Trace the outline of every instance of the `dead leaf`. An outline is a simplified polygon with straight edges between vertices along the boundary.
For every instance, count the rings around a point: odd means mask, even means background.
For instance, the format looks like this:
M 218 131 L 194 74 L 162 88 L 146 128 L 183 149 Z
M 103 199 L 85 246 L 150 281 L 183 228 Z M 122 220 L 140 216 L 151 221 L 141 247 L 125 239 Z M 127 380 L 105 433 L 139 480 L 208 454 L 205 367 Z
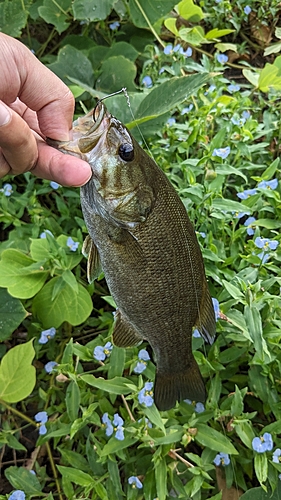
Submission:
M 249 20 L 251 32 L 252 37 L 255 39 L 257 43 L 263 47 L 265 47 L 269 45 L 272 39 L 272 32 L 269 26 L 262 24 L 257 18 L 256 14 L 252 11 L 249 16 Z

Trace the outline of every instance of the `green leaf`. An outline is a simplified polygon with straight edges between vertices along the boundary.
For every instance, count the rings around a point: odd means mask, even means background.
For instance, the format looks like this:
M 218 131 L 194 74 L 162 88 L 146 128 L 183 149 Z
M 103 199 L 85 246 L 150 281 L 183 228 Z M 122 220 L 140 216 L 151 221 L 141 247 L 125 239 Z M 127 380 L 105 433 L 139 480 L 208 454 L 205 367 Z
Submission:
M 195 46 L 199 46 L 205 42 L 206 42 L 203 28 L 200 26 L 195 26 L 197 27 L 189 28 L 180 28 L 179 33 L 179 37 L 187 43 L 188 43 Z
M 24 7 L 24 3 L 20 0 L 3 0 L 5 1 L 0 3 L 0 31 L 9 35 L 13 37 L 20 37 L 21 35 L 22 29 L 26 26 L 28 14 L 27 10 Z
M 230 283 L 225 280 L 222 280 L 223 285 L 230 295 L 232 297 L 237 300 L 239 300 L 244 299 L 244 295 L 237 287 Z
M 197 91 L 201 87 L 208 82 L 210 78 L 210 74 L 200 74 L 181 77 L 175 77 L 170 79 L 152 90 L 140 104 L 138 109 L 135 115 L 137 120 L 128 125 L 134 126 L 144 117 L 149 120 L 167 112 L 175 107 Z
M 249 334 L 253 342 L 259 358 L 265 363 L 271 363 L 271 356 L 267 346 L 266 342 L 263 337 L 263 331 L 261 318 L 259 309 L 253 304 L 250 306 L 246 305 L 244 311 L 245 320 L 248 328 Z
M 264 180 L 268 180 L 272 179 L 273 176 L 277 170 L 279 166 L 280 160 L 279 158 L 276 158 L 264 171 L 262 174 L 261 178 Z
M 106 19 L 110 13 L 113 7 L 117 0 L 74 0 L 73 5 L 73 9 L 74 19 L 86 21 L 91 22 L 95 22 Z
M 48 282 L 36 296 L 33 302 L 33 311 L 45 328 L 49 328 L 53 326 L 56 328 L 60 326 L 64 321 L 68 321 L 70 324 L 75 326 L 84 322 L 89 316 L 92 310 L 92 301 L 90 296 L 86 289 L 82 285 L 78 284 L 78 293 L 74 293 L 71 287 L 66 283 L 64 288 L 60 290 L 60 292 L 52 301 L 53 294 L 53 290 L 59 277 L 55 277 Z
M 108 379 L 112 379 L 117 376 L 122 376 L 124 369 L 125 362 L 126 356 L 126 350 L 123 348 L 119 348 L 115 345 L 110 356 L 109 366 L 108 373 Z
M 119 90 L 124 87 L 126 87 L 128 91 L 135 91 L 136 87 L 134 82 L 137 73 L 137 69 L 134 63 L 130 60 L 121 55 L 118 56 L 110 57 L 103 62 L 101 68 L 99 76 L 96 82 L 96 86 L 97 90 L 105 92 L 114 92 Z
M 52 0 L 44 0 L 43 6 L 39 6 L 38 11 L 39 15 L 48 23 L 54 25 L 58 33 L 60 34 L 64 31 L 69 27 L 69 23 L 71 19 L 68 13 L 71 7 L 72 0 L 56 0 L 55 2 Z
M 90 385 L 97 388 L 110 393 L 118 395 L 123 394 L 127 394 L 138 389 L 130 380 L 123 377 L 116 377 L 110 380 L 106 380 L 101 377 L 97 378 L 92 375 L 82 375 L 80 378 L 85 382 Z
M 263 92 L 268 92 L 269 88 L 270 87 L 276 90 L 281 90 L 281 78 L 278 74 L 279 70 L 274 64 L 270 64 L 266 63 L 265 67 L 261 71 L 258 83 L 258 88 Z
M 265 57 L 274 53 L 277 53 L 281 51 L 281 42 L 278 42 L 271 45 L 264 50 L 264 55 Z
M 204 13 L 200 7 L 194 4 L 193 0 L 183 0 L 177 5 L 176 9 L 181 17 L 194 23 L 196 22 L 200 22 L 205 17 Z
M 238 213 L 243 211 L 247 214 L 251 214 L 251 209 L 250 209 L 243 204 L 242 203 L 227 199 L 215 198 L 212 202 L 212 209 L 229 212 L 236 212 Z
M 110 480 L 112 481 L 115 491 L 117 495 L 124 496 L 122 489 L 122 488 L 119 469 L 116 460 L 109 459 L 107 463 Z
M 163 0 L 159 1 L 151 0 L 146 0 L 145 2 L 142 0 L 129 0 L 129 6 L 130 14 L 133 24 L 138 27 L 143 28 L 148 28 L 147 18 L 152 25 L 162 17 L 170 12 L 177 3 L 177 0 Z
M 277 484 L 277 487 L 273 493 L 271 491 L 265 492 L 264 488 L 259 487 L 257 488 L 253 488 L 247 491 L 241 496 L 239 500 L 280 500 L 281 496 L 281 481 L 279 480 Z
M 14 297 L 25 299 L 33 297 L 42 287 L 48 276 L 48 272 L 40 269 L 40 264 L 38 265 L 31 259 L 20 251 L 13 249 L 7 249 L 2 252 L 0 264 L 0 287 L 7 287 L 10 294 Z M 34 264 L 36 269 L 28 268 Z
M 107 456 L 113 453 L 115 453 L 123 449 L 128 448 L 134 445 L 138 440 L 138 438 L 126 437 L 121 441 L 115 438 L 115 437 L 111 437 L 107 444 L 105 444 L 100 454 L 101 457 Z
M 19 467 L 11 466 L 5 470 L 5 475 L 8 480 L 15 489 L 25 490 L 24 491 L 26 495 L 45 497 L 45 493 L 42 493 L 42 488 L 38 479 L 38 478 L 27 469 L 23 467 Z
M 229 454 L 238 454 L 237 450 L 234 447 L 228 438 L 219 432 L 212 428 L 204 424 L 199 423 L 196 424 L 197 432 L 195 436 L 195 440 L 199 442 L 200 444 L 209 448 L 212 450 L 221 452 Z
M 267 479 L 268 467 L 268 463 L 266 453 L 255 453 L 254 458 L 254 467 L 257 478 L 261 484 L 265 482 Z
M 143 412 L 152 424 L 154 424 L 154 425 L 162 430 L 164 434 L 166 434 L 166 430 L 164 424 L 164 423 L 158 410 L 154 403 L 152 406 L 143 408 Z
M 235 392 L 232 400 L 231 407 L 231 414 L 235 417 L 237 417 L 241 415 L 243 411 L 244 407 L 243 401 L 243 397 L 239 389 L 236 384 L 235 387 Z
M 79 50 L 69 45 L 65 45 L 59 52 L 57 57 L 57 61 L 47 66 L 55 73 L 67 84 L 71 83 L 73 82 L 67 78 L 70 77 L 90 86 L 92 89 L 93 83 L 93 73 L 92 66 L 88 58 Z
M 176 36 L 179 36 L 179 34 L 178 30 L 176 26 L 177 20 L 174 18 L 169 18 L 164 21 L 164 23 L 165 27 L 170 31 Z
M 23 320 L 28 314 L 22 305 L 21 301 L 11 296 L 6 289 L 0 288 L 0 343 L 7 339 L 16 329 L 20 325 Z
M 78 284 L 76 279 L 73 273 L 68 269 L 69 270 L 64 271 L 62 275 L 62 279 L 72 288 L 73 292 L 77 294 L 79 289 L 78 288 Z
M 67 413 L 69 417 L 70 421 L 72 421 L 72 422 L 77 418 L 80 404 L 80 391 L 78 386 L 76 382 L 75 381 L 71 381 L 68 386 L 67 388 L 65 401 L 66 403 Z
M 243 69 L 242 72 L 244 76 L 253 86 L 257 88 L 258 86 L 259 81 L 260 73 L 256 73 L 252 71 L 247 69 Z
M 58 447 L 58 451 L 59 451 L 64 461 L 65 462 L 69 464 L 73 467 L 77 469 L 79 469 L 85 472 L 91 472 L 90 466 L 86 458 L 79 453 L 75 452 L 71 450 L 65 449 L 62 447 Z
M 229 29 L 222 29 L 214 28 L 206 33 L 205 38 L 210 40 L 219 38 L 228 34 L 235 32 L 235 30 Z
M 167 465 L 164 456 L 161 460 L 157 459 L 157 460 L 154 467 L 155 471 L 156 489 L 159 500 L 163 499 L 163 500 L 167 498 Z
M 70 467 L 60 466 L 58 465 L 57 467 L 62 476 L 78 485 L 85 487 L 92 486 L 93 488 L 94 484 L 94 478 L 88 474 L 82 471 Z
M 255 436 L 251 423 L 247 422 L 242 422 L 238 424 L 235 424 L 235 430 L 237 434 L 241 440 L 248 448 L 252 450 L 252 440 L 253 440 Z
M 257 219 L 255 222 L 255 226 L 259 226 L 264 227 L 268 229 L 276 229 L 280 227 L 281 227 L 281 221 L 272 219 Z
M 21 401 L 30 395 L 35 385 L 36 379 L 35 372 L 35 368 L 31 363 L 34 357 L 35 352 L 31 341 L 14 347 L 7 352 L 2 359 L 0 367 L 0 399 L 9 403 L 15 403 Z

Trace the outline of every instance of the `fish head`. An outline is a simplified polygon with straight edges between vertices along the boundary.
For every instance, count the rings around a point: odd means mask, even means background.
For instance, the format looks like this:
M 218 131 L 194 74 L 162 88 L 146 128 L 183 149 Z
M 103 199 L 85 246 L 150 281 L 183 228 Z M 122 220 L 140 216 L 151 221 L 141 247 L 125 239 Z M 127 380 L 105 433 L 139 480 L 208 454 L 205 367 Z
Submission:
M 57 148 L 63 152 L 77 156 L 88 162 L 92 170 L 92 177 L 85 186 L 81 187 L 81 196 L 82 208 L 87 204 L 87 210 L 97 212 L 104 217 L 126 227 L 131 228 L 146 220 L 154 204 L 156 193 L 156 188 L 151 179 L 152 171 L 151 167 L 154 162 L 142 149 L 124 125 L 109 113 L 103 103 L 99 102 L 93 111 L 75 121 L 73 125 L 73 140 L 67 143 L 56 144 Z

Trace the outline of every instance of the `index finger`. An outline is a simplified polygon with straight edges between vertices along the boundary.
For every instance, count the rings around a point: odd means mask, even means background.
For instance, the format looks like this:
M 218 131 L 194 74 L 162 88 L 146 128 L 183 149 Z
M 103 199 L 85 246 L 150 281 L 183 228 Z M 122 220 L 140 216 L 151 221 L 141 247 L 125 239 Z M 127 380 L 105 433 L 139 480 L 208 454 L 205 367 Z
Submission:
M 69 139 L 69 133 L 72 127 L 72 122 L 75 102 L 72 94 L 66 85 L 53 73 L 41 63 L 31 52 L 31 51 L 20 42 L 8 36 L 0 33 L 1 61 L 0 98 L 8 104 L 14 102 L 18 96 L 28 107 L 37 112 L 40 129 L 44 135 L 54 139 L 63 141 Z

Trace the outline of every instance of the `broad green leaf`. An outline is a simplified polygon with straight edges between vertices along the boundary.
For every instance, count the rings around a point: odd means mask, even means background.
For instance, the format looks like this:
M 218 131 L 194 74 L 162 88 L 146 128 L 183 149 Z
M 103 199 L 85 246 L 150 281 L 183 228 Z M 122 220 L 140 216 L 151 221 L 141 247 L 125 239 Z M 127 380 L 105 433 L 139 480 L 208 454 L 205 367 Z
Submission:
M 266 453 L 255 453 L 254 458 L 254 467 L 257 478 L 261 484 L 265 482 L 267 480 L 268 468 L 268 463 Z
M 117 376 L 121 377 L 124 371 L 124 368 L 126 356 L 126 350 L 123 348 L 119 348 L 115 345 L 110 356 L 109 366 L 108 373 L 108 379 L 112 379 Z
M 260 73 L 256 73 L 252 71 L 247 69 L 243 69 L 242 72 L 244 76 L 253 86 L 257 88 L 258 86 L 259 81 Z
M 263 180 L 268 180 L 272 179 L 272 178 L 279 166 L 280 160 L 279 158 L 276 158 L 264 171 L 261 176 Z
M 75 468 L 75 469 L 70 467 L 60 466 L 58 465 L 57 467 L 62 476 L 66 477 L 69 481 L 73 482 L 78 485 L 83 486 L 83 487 L 94 486 L 94 478 L 88 474 Z
M 200 26 L 195 26 L 197 27 L 189 28 L 180 28 L 179 33 L 179 37 L 183 39 L 186 42 L 190 44 L 195 46 L 199 46 L 205 42 L 206 42 L 205 37 L 205 35 L 202 27 Z
M 106 391 L 110 393 L 118 395 L 123 394 L 127 394 L 138 389 L 130 380 L 123 377 L 116 377 L 110 380 L 106 380 L 101 377 L 96 378 L 92 375 L 82 375 L 80 378 L 88 384 L 99 389 Z
M 115 492 L 117 495 L 124 496 L 121 483 L 120 474 L 117 462 L 116 460 L 111 459 L 107 461 L 109 475 L 115 489 Z
M 66 392 L 65 402 L 66 402 L 67 413 L 69 418 L 72 422 L 77 418 L 80 404 L 80 391 L 78 385 L 75 381 L 71 381 L 68 386 Z
M 264 56 L 266 57 L 274 53 L 277 53 L 281 51 L 281 42 L 278 42 L 271 45 L 264 50 Z
M 105 444 L 101 452 L 100 456 L 102 457 L 107 456 L 113 453 L 115 453 L 123 449 L 128 448 L 134 445 L 138 440 L 138 438 L 133 438 L 128 436 L 123 439 L 125 440 L 119 440 L 114 437 L 111 437 L 107 444 Z
M 139 52 L 130 44 L 124 41 L 122 41 L 116 43 L 109 48 L 104 59 L 107 59 L 114 56 L 121 56 L 121 55 L 127 59 L 133 62 L 135 61 L 139 54 Z
M 0 287 L 0 343 L 7 339 L 16 329 L 21 323 L 28 314 L 22 305 L 21 301 L 11 296 L 6 289 Z
M 278 74 L 279 70 L 275 65 L 266 63 L 265 67 L 262 70 L 259 79 L 258 84 L 258 88 L 263 92 L 268 92 L 268 91 L 270 87 L 276 90 L 280 90 L 281 88 L 281 78 Z
M 149 26 L 148 22 L 152 25 L 162 17 L 170 12 L 177 3 L 177 0 L 146 0 L 145 2 L 142 0 L 129 0 L 129 6 L 130 14 L 133 24 L 138 27 L 143 28 L 148 28 Z
M 89 316 L 92 310 L 92 301 L 90 296 L 86 289 L 82 285 L 78 284 L 78 293 L 74 293 L 71 287 L 66 283 L 64 287 L 52 302 L 53 289 L 59 277 L 55 277 L 48 282 L 37 295 L 33 302 L 33 311 L 45 328 L 55 327 L 56 328 L 60 326 L 64 321 L 68 321 L 70 324 L 75 326 L 84 322 Z
M 5 436 L 6 437 L 5 444 L 7 443 L 11 449 L 27 451 L 26 447 L 21 444 L 16 438 L 14 435 L 7 432 Z
M 170 79 L 157 87 L 154 88 L 141 103 L 135 114 L 137 122 L 141 118 L 145 117 L 150 119 L 165 113 L 173 108 L 195 93 L 200 88 L 210 80 L 210 74 L 202 74 L 200 75 L 195 75 L 180 77 L 175 77 Z
M 264 228 L 271 229 L 276 229 L 280 227 L 281 227 L 281 222 L 280 220 L 268 219 L 257 219 L 255 222 L 255 226 L 266 227 Z
M 5 470 L 5 475 L 6 477 L 13 487 L 13 488 L 22 490 L 28 495 L 44 497 L 46 498 L 45 493 L 42 493 L 42 487 L 38 478 L 27 469 L 23 467 L 19 467 L 11 466 Z
M 165 27 L 170 31 L 176 36 L 179 36 L 179 33 L 177 28 L 176 23 L 177 22 L 175 18 L 169 18 L 164 21 L 164 23 Z
M 183 429 L 179 430 L 175 429 L 172 429 L 168 432 L 167 432 L 166 436 L 158 437 L 151 437 L 151 440 L 155 442 L 156 445 L 162 445 L 180 442 L 180 441 L 182 438 L 184 430 Z
M 238 176 L 242 177 L 245 181 L 246 182 L 248 182 L 248 180 L 246 176 L 238 169 L 229 165 L 219 165 L 215 167 L 215 172 L 218 174 L 228 176 L 232 174 Z
M 92 22 L 95 22 L 106 19 L 110 13 L 113 7 L 117 0 L 74 0 L 73 5 L 73 9 L 74 19 Z
M 251 214 L 251 209 L 250 209 L 243 204 L 232 200 L 219 198 L 215 198 L 212 202 L 212 208 L 220 211 L 233 212 L 235 213 L 244 212 L 247 214 Z
M 0 399 L 9 403 L 15 403 L 21 401 L 30 395 L 35 385 L 36 380 L 35 373 L 35 368 L 31 363 L 34 357 L 35 352 L 31 341 L 14 347 L 7 352 L 2 359 L 0 367 Z
M 9 292 L 13 297 L 25 299 L 33 297 L 41 289 L 47 278 L 49 272 L 40 269 L 40 265 L 18 250 L 12 249 L 2 251 L 0 265 L 0 287 L 7 287 Z M 35 265 L 35 269 L 30 268 L 31 265 Z
M 130 60 L 126 58 L 122 55 L 110 57 L 103 62 L 100 71 L 99 77 L 97 78 L 96 85 L 97 90 L 105 92 L 114 92 L 119 90 L 124 87 L 129 91 L 134 91 L 136 88 L 134 81 L 137 73 L 137 69 L 134 63 Z
M 93 73 L 92 66 L 88 58 L 80 51 L 70 45 L 66 45 L 59 51 L 56 62 L 50 64 L 48 67 L 55 73 L 67 84 L 72 83 L 68 77 L 71 77 L 91 87 L 92 87 L 93 83 Z
M 59 451 L 64 461 L 65 462 L 69 464 L 73 467 L 77 469 L 79 469 L 85 472 L 91 472 L 90 466 L 86 458 L 79 453 L 67 449 L 62 447 L 58 447 L 58 451 Z
M 176 9 L 181 17 L 193 23 L 200 22 L 205 17 L 204 13 L 200 7 L 194 4 L 193 0 L 183 0 L 177 5 Z
M 209 448 L 213 450 L 229 454 L 234 454 L 234 455 L 238 454 L 237 450 L 234 447 L 229 439 L 225 436 L 219 432 L 212 428 L 204 424 L 199 423 L 196 424 L 197 432 L 195 436 L 195 440 L 199 442 L 200 444 Z
M 69 27 L 69 23 L 71 19 L 69 15 L 69 11 L 71 7 L 72 1 L 70 0 L 56 0 L 55 2 L 52 0 L 44 0 L 43 6 L 40 6 L 38 9 L 39 15 L 48 23 L 54 25 L 58 33 L 60 34 L 64 31 Z
M 0 3 L 0 31 L 9 35 L 13 37 L 20 37 L 22 29 L 26 26 L 27 19 L 28 15 L 28 11 L 24 7 L 24 3 L 20 0 L 5 0 Z
M 277 483 L 277 487 L 273 493 L 270 491 L 265 492 L 265 491 L 262 487 L 254 488 L 250 489 L 243 494 L 240 498 L 240 500 L 280 500 L 281 496 L 281 483 L 280 479 Z
M 225 288 L 228 292 L 234 299 L 239 300 L 244 299 L 244 294 L 235 286 L 231 283 L 227 282 L 226 280 L 222 280 L 222 282 Z
M 236 384 L 235 387 L 235 392 L 233 396 L 231 407 L 231 414 L 235 417 L 237 417 L 241 415 L 243 411 L 244 407 L 243 400 L 243 396 Z
M 152 406 L 143 408 L 143 412 L 151 423 L 162 430 L 164 434 L 166 434 L 166 430 L 164 424 L 164 423 L 158 410 L 154 403 Z
M 214 28 L 206 33 L 205 38 L 208 39 L 212 40 L 213 39 L 219 38 L 228 34 L 235 32 L 235 30 L 229 29 L 222 29 Z
M 62 279 L 72 288 L 73 292 L 77 294 L 78 292 L 78 284 L 76 279 L 73 273 L 68 269 L 69 270 L 65 270 L 62 275 Z
M 252 426 L 253 425 L 249 422 L 240 422 L 242 423 L 235 424 L 235 430 L 237 434 L 241 440 L 248 448 L 252 450 L 252 440 L 254 439 L 255 435 Z

